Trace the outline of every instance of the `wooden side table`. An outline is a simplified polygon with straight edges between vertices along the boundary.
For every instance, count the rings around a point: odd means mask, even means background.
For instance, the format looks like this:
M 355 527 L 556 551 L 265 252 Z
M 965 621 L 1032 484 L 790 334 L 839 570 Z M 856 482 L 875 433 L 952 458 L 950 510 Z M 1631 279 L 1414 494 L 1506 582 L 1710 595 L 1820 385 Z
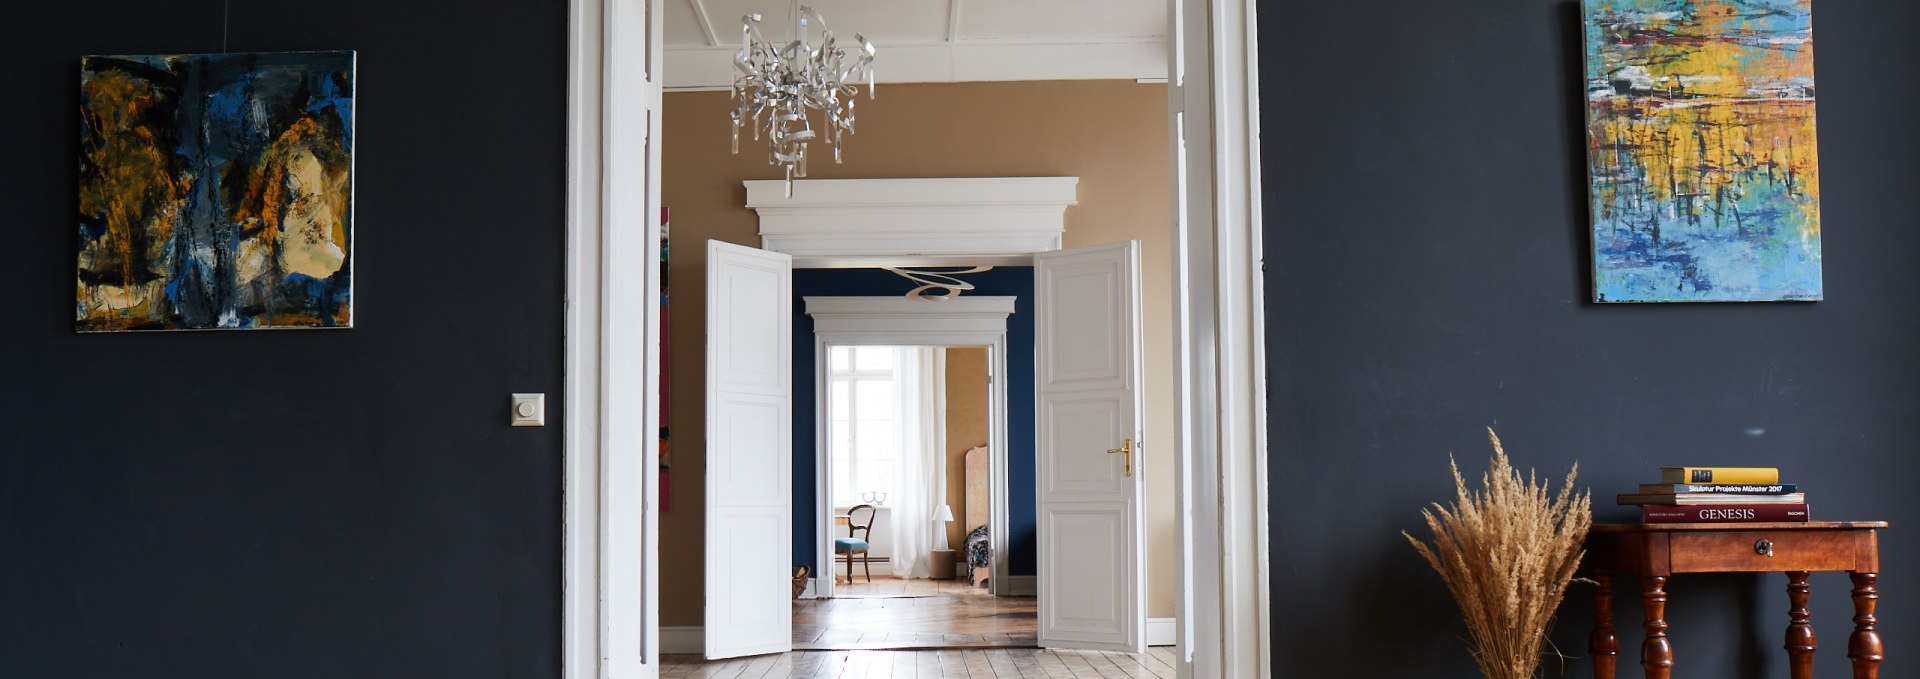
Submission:
M 1887 521 L 1845 522 L 1696 524 L 1594 524 L 1586 546 L 1594 587 L 1594 627 L 1590 641 L 1596 679 L 1613 679 L 1619 647 L 1612 624 L 1612 582 L 1615 573 L 1638 576 L 1644 610 L 1646 637 L 1641 650 L 1641 664 L 1648 679 L 1670 679 L 1674 657 L 1664 617 L 1669 576 L 1685 573 L 1779 572 L 1787 574 L 1790 606 L 1786 642 L 1793 679 L 1812 679 L 1812 659 L 1817 646 L 1808 608 L 1810 571 L 1849 571 L 1853 583 L 1854 629 L 1847 645 L 1855 679 L 1878 679 L 1883 650 L 1876 626 L 1878 565 L 1877 531 L 1888 527 Z
M 930 571 L 929 580 L 955 580 L 956 551 L 951 549 L 932 549 L 930 553 Z

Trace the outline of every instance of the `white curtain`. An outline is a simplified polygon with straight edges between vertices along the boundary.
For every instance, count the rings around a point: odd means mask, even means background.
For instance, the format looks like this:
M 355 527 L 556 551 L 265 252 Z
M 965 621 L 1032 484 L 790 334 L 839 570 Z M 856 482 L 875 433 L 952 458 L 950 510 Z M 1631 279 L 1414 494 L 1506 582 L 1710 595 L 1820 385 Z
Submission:
M 945 445 L 945 349 L 929 347 L 901 347 L 896 365 L 900 366 L 896 383 L 899 390 L 901 444 L 895 467 L 897 501 L 892 501 L 893 572 L 901 578 L 928 578 L 936 529 L 945 531 L 945 525 L 935 526 L 939 507 L 945 502 L 946 482 Z

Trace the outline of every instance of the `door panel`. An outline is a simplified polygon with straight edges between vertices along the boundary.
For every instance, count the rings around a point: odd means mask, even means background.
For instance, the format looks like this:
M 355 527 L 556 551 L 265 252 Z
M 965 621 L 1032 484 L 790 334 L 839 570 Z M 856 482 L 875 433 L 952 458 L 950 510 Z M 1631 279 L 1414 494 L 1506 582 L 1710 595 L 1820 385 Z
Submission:
M 791 559 L 791 320 L 791 269 L 789 256 L 710 240 L 708 249 L 705 590 L 705 654 L 710 660 L 791 650 L 791 617 L 788 563 Z
M 1039 519 L 1039 643 L 1044 647 L 1145 652 L 1144 470 L 1137 448 L 1142 411 L 1142 372 L 1138 243 L 1125 243 L 1036 254 L 1037 396 Z M 1131 474 L 1125 456 L 1108 450 L 1133 447 Z

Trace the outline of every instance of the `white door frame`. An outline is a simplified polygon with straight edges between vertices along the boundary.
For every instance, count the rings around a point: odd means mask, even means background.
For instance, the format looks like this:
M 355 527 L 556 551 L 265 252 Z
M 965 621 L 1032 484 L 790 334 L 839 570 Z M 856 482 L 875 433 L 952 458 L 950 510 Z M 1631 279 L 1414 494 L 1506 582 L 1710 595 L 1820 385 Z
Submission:
M 1266 484 L 1265 390 L 1256 19 L 1254 0 L 1172 0 L 1169 91 L 1174 187 L 1177 430 L 1175 447 L 1179 673 L 1183 677 L 1271 677 Z M 642 125 L 642 143 L 658 134 L 661 2 L 657 0 L 569 0 L 568 210 L 562 665 L 565 679 L 658 676 L 657 470 L 654 464 L 620 466 L 628 452 L 606 445 L 616 423 L 606 415 L 616 393 L 643 403 L 647 418 L 658 418 L 652 395 L 658 370 L 657 286 L 644 294 L 653 310 L 637 321 L 654 339 L 636 350 L 602 344 L 632 288 L 618 285 L 637 273 L 655 287 L 657 258 L 619 259 L 614 225 L 634 211 L 620 209 L 634 194 L 606 189 L 644 184 L 643 205 L 658 208 L 658 151 L 643 174 L 614 162 L 622 143 L 614 131 Z M 640 377 L 617 368 L 615 357 L 633 350 L 644 358 Z M 644 215 L 649 251 L 657 246 L 657 216 Z M 638 564 L 625 565 L 633 534 L 639 533 Z M 657 442 L 642 449 L 643 460 L 656 459 Z M 641 103 L 642 117 L 618 102 Z
M 565 342 L 563 415 L 562 676 L 568 679 L 651 677 L 658 676 L 658 544 L 659 222 L 659 137 L 661 92 L 655 72 L 660 64 L 662 3 L 650 0 L 569 0 Z
M 989 446 L 991 486 L 990 533 L 1005 536 L 1007 529 L 1007 430 L 1008 394 L 1004 377 L 1008 360 L 1006 321 L 1015 308 L 1015 298 L 1000 296 L 964 296 L 937 303 L 918 302 L 904 297 L 810 296 L 803 298 L 807 312 L 815 321 L 816 524 L 821 532 L 815 548 L 824 578 L 815 579 L 816 596 L 831 597 L 836 586 L 833 578 L 831 537 L 834 527 L 830 480 L 827 451 L 827 351 L 834 346 L 896 346 L 987 347 L 992 378 L 989 390 Z M 999 594 L 1006 564 L 1006 539 L 993 542 L 994 593 Z
M 1260 180 L 1257 21 L 1254 0 L 1176 0 L 1172 9 L 1169 106 L 1174 163 L 1176 375 L 1176 503 L 1179 674 L 1183 677 L 1272 677 L 1267 502 L 1266 380 Z

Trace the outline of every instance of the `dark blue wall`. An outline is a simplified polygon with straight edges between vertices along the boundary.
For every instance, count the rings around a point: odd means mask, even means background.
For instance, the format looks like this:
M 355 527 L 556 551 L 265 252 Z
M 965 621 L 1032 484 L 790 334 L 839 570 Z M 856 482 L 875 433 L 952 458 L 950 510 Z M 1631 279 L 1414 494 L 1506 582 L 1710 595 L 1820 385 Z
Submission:
M 1497 426 L 1515 463 L 1556 479 L 1577 461 L 1600 522 L 1632 518 L 1612 496 L 1649 480 L 1663 463 L 1774 466 L 1808 490 L 1815 519 L 1891 519 L 1883 540 L 1882 634 L 1889 650 L 1920 644 L 1920 586 L 1912 574 L 1920 554 L 1915 445 L 1920 438 L 1920 238 L 1913 197 L 1919 184 L 1920 49 L 1912 38 L 1920 4 L 1896 1 L 1815 2 L 1826 301 L 1814 304 L 1591 304 L 1579 5 L 1565 0 L 1378 1 L 1259 3 L 1272 489 L 1273 665 L 1276 677 L 1478 677 L 1447 589 L 1398 534 L 1425 534 L 1420 508 L 1450 495 L 1449 452 L 1476 475 L 1487 459 L 1484 426 Z M 1784 679 L 1785 577 L 1752 575 L 1676 576 L 1669 585 L 1676 677 Z M 1849 582 L 1828 572 L 1812 578 L 1812 619 L 1821 641 L 1816 676 L 1848 677 Z M 1552 637 L 1569 662 L 1547 659 L 1544 677 L 1591 677 L 1586 649 L 1590 588 L 1575 585 Z M 1634 582 L 1615 584 L 1622 677 L 1636 675 L 1640 606 Z M 1920 656 L 1894 651 L 1883 677 L 1920 677 Z
M 1010 543 L 1009 572 L 1012 576 L 1036 574 L 1035 451 L 1033 274 L 1031 267 L 1004 267 L 964 277 L 978 288 L 967 295 L 1016 297 L 1016 310 L 1008 320 L 1008 471 Z M 807 564 L 816 570 L 816 460 L 810 453 L 816 447 L 814 323 L 805 313 L 804 296 L 876 296 L 903 295 L 916 286 L 900 276 L 879 269 L 803 269 L 794 271 L 793 383 L 794 387 L 793 551 L 795 564 Z
M 219 0 L 0 2 L 0 77 L 5 84 L 0 128 L 9 131 L 0 163 L 0 205 L 5 205 L 5 317 L 0 319 L 0 391 L 0 677 L 542 678 L 560 676 L 562 428 L 511 428 L 507 423 L 510 392 L 546 392 L 549 424 L 562 422 L 567 8 L 564 3 L 478 2 L 450 11 L 442 3 L 342 0 L 301 3 L 233 2 L 226 18 Z M 79 56 L 89 54 L 163 54 L 220 52 L 231 51 L 358 50 L 353 321 L 351 330 L 170 332 L 78 335 L 73 331 Z

